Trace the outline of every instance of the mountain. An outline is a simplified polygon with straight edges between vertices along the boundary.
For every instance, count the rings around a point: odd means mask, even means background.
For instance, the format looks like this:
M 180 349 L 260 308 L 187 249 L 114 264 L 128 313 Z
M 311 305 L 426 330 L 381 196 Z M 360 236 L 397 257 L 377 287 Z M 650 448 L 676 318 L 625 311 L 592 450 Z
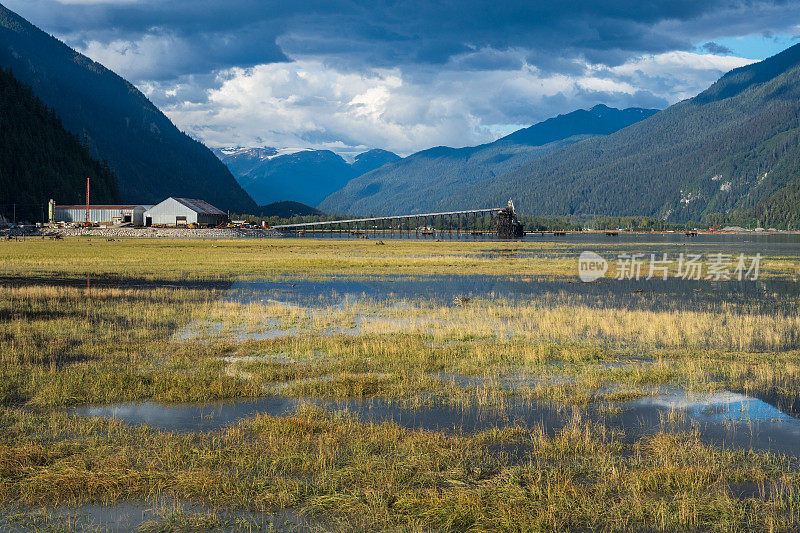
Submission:
M 85 202 L 85 181 L 87 177 L 91 178 L 91 200 L 96 203 L 116 203 L 120 201 L 116 178 L 109 168 L 93 159 L 87 147 L 83 146 L 76 136 L 66 131 L 55 113 L 36 97 L 30 87 L 22 84 L 8 71 L 0 69 L 0 168 L 0 215 L 11 221 L 16 210 L 16 220 L 46 221 L 47 203 L 50 198 L 58 198 L 62 203 L 79 204 Z
M 0 5 L 0 66 L 12 70 L 16 78 L 32 87 L 35 94 L 58 114 L 65 128 L 87 142 L 95 158 L 107 161 L 117 177 L 122 201 L 129 203 L 157 203 L 169 196 L 202 198 L 220 208 L 240 212 L 255 212 L 257 206 L 238 184 L 225 166 L 204 146 L 181 132 L 134 86 L 101 65 L 78 53 L 56 39 L 43 32 L 15 13 Z
M 598 105 L 589 110 L 579 110 L 555 117 L 513 133 L 492 143 L 474 147 L 459 148 L 437 147 L 419 152 L 400 160 L 390 163 L 350 181 L 345 187 L 326 198 L 319 206 L 323 211 L 356 214 L 386 214 L 424 212 L 447 210 L 453 207 L 452 194 L 471 187 L 482 188 L 500 175 L 519 168 L 532 161 L 544 157 L 569 145 L 597 135 L 605 135 L 654 115 L 658 110 L 634 108 L 620 110 L 602 105 Z M 474 198 L 467 207 L 503 206 L 508 199 Z
M 297 153 L 260 158 L 255 152 L 248 151 L 222 157 L 223 162 L 227 163 L 243 188 L 261 205 L 286 200 L 295 201 L 310 205 L 316 205 L 329 193 L 342 187 L 353 177 L 350 165 L 341 157 L 329 150 L 305 150 Z
M 365 174 L 383 166 L 383 165 L 402 159 L 398 155 L 392 152 L 380 149 L 373 149 L 356 156 L 354 161 L 351 167 L 353 171 L 353 178 Z
M 651 117 L 610 135 L 581 142 L 497 177 L 481 186 L 467 187 L 451 193 L 449 206 L 454 208 L 511 198 L 523 213 L 541 215 L 588 214 L 655 216 L 678 222 L 697 220 L 712 213 L 753 216 L 766 226 L 800 225 L 800 45 L 796 45 L 773 57 L 729 72 L 698 96 L 678 103 Z
M 258 202 L 263 204 L 285 200 L 291 200 L 310 205 L 316 205 L 333 192 L 341 188 L 353 178 L 380 167 L 389 162 L 401 159 L 396 154 L 383 150 L 371 150 L 358 155 L 351 166 L 342 157 L 328 150 L 306 150 L 290 154 L 278 155 L 277 149 L 266 147 L 264 148 L 244 148 L 218 149 L 214 152 L 228 167 L 245 190 Z
M 232 148 L 213 149 L 212 151 L 226 166 L 230 171 L 234 177 L 244 176 L 252 171 L 262 163 L 269 160 L 278 155 L 278 151 L 274 148 L 270 147 L 256 148 L 247 148 L 238 147 Z
M 289 218 L 301 216 L 320 216 L 325 214 L 315 208 L 298 202 L 290 201 L 280 201 L 260 207 L 260 217 L 270 217 Z
M 571 137 L 580 134 L 606 135 L 617 131 L 651 116 L 658 111 L 653 109 L 631 108 L 621 110 L 600 104 L 588 110 L 579 110 L 552 118 L 515 132 L 496 141 L 497 144 L 517 144 L 533 146 L 539 146 Z

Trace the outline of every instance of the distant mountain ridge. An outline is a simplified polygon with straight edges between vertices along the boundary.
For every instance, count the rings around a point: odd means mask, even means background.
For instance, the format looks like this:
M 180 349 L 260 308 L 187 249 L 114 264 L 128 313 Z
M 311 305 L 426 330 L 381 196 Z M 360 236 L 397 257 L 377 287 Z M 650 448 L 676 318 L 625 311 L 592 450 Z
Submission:
M 354 177 L 370 172 L 387 164 L 401 159 L 401 157 L 394 153 L 383 149 L 373 149 L 356 156 L 354 161 L 351 166 L 353 170 Z
M 307 150 L 281 155 L 277 149 L 269 147 L 260 148 L 227 148 L 215 149 L 214 152 L 228 167 L 242 186 L 258 203 L 265 204 L 290 200 L 313 206 L 317 205 L 327 196 L 342 187 L 353 178 L 390 162 L 400 159 L 396 154 L 385 150 L 375 149 L 357 155 L 353 164 L 349 164 L 340 156 L 329 150 Z
M 117 177 L 122 201 L 129 203 L 156 203 L 169 196 L 202 198 L 222 209 L 253 213 L 258 207 L 238 184 L 225 166 L 204 146 L 181 132 L 135 87 L 106 68 L 73 50 L 61 42 L 43 32 L 15 13 L 0 5 L 0 66 L 11 69 L 17 79 L 31 86 L 35 94 L 58 114 L 65 128 L 88 142 L 95 157 L 107 161 Z
M 322 202 L 319 207 L 328 212 L 365 213 L 413 212 L 421 210 L 447 210 L 499 205 L 511 198 L 522 214 L 542 216 L 586 215 L 649 216 L 680 223 L 711 218 L 756 218 L 763 226 L 800 227 L 800 44 L 763 61 L 732 70 L 699 95 L 636 121 L 637 110 L 623 112 L 629 117 L 614 125 L 619 129 L 606 135 L 566 136 L 576 115 L 556 117 L 564 128 L 554 128 L 546 121 L 486 146 L 459 150 L 442 148 L 425 151 L 357 178 Z M 530 154 L 521 142 L 546 142 Z M 606 113 L 606 109 L 593 108 L 590 112 Z M 584 132 L 599 130 L 586 125 Z
M 21 83 L 8 71 L 0 69 L 0 171 L 0 215 L 11 221 L 15 215 L 17 220 L 46 221 L 47 214 L 46 205 L 50 198 L 56 198 L 65 203 L 83 203 L 85 199 L 85 181 L 87 177 L 91 179 L 91 202 L 107 204 L 119 203 L 120 199 L 115 176 L 107 166 L 92 159 L 87 147 L 82 146 L 78 138 L 64 129 L 58 117 L 35 96 L 31 88 Z
M 575 135 L 607 135 L 651 116 L 658 111 L 654 109 L 630 108 L 621 110 L 600 104 L 588 110 L 581 109 L 546 120 L 524 129 L 519 130 L 495 141 L 496 144 L 519 144 L 533 146 L 539 146 L 571 137 Z
M 452 195 L 471 186 L 481 188 L 496 177 L 572 144 L 594 136 L 607 134 L 654 115 L 659 110 L 635 108 L 620 110 L 602 105 L 598 105 L 589 110 L 578 110 L 549 119 L 506 136 L 491 143 L 478 146 L 461 148 L 437 147 L 421 151 L 353 179 L 346 186 L 332 194 L 318 206 L 325 212 L 356 214 L 390 214 L 448 210 L 452 204 Z M 507 199 L 476 198 L 466 207 L 484 207 L 504 204 Z
M 260 207 L 259 215 L 263 217 L 272 217 L 287 218 L 306 216 L 320 216 L 325 214 L 322 211 L 302 203 L 291 201 L 280 201 Z
M 732 70 L 696 97 L 680 102 L 653 116 L 610 135 L 579 143 L 502 175 L 481 186 L 464 188 L 451 195 L 451 206 L 472 205 L 478 198 L 496 201 L 511 197 L 523 212 L 540 215 L 590 214 L 595 215 L 634 215 L 653 216 L 676 222 L 696 221 L 713 214 L 753 216 L 766 225 L 800 225 L 800 44 L 763 61 Z

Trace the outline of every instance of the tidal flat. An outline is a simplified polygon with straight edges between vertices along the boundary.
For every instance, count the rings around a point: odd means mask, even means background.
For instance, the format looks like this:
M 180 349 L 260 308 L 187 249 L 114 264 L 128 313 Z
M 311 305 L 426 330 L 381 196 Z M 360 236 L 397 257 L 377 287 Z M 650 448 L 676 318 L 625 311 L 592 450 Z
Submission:
M 587 284 L 577 280 L 577 258 L 583 245 L 605 254 L 661 252 L 683 244 L 643 238 L 610 243 L 535 240 L 518 243 L 468 242 L 321 240 L 201 241 L 73 239 L 0 243 L 0 529 L 54 531 L 265 531 L 668 530 L 800 530 L 800 265 L 793 242 L 770 248 L 756 242 L 694 242 L 689 245 L 712 252 L 764 251 L 761 279 L 723 282 L 680 279 L 672 264 L 666 280 L 604 280 Z

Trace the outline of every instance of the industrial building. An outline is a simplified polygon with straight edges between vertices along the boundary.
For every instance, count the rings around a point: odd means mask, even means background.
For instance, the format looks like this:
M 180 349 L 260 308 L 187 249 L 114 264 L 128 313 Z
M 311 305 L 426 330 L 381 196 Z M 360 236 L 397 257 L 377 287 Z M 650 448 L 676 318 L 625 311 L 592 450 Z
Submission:
M 102 225 L 110 225 L 126 223 L 130 223 L 135 226 L 144 226 L 144 213 L 153 206 L 145 205 L 88 205 L 89 222 Z M 51 200 L 50 211 L 50 218 L 51 222 L 82 223 L 86 221 L 87 205 L 55 205 Z
M 144 223 L 147 227 L 151 225 L 178 226 L 187 226 L 191 224 L 206 226 L 217 226 L 228 221 L 227 214 L 208 203 L 200 199 L 177 198 L 170 197 L 147 210 L 144 214 Z

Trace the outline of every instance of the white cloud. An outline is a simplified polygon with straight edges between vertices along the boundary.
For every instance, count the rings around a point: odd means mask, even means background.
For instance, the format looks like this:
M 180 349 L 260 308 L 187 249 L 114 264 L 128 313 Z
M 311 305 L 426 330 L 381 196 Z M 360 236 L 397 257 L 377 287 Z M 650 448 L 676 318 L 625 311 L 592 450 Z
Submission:
M 609 68 L 601 65 L 591 67 L 599 75 L 608 75 L 621 80 L 633 87 L 644 88 L 672 103 L 694 96 L 709 86 L 723 74 L 733 69 L 755 62 L 754 60 L 745 58 L 710 54 L 702 54 L 680 51 L 675 51 L 660 54 L 640 56 L 615 67 Z
M 405 73 L 401 68 L 349 71 L 337 69 L 316 58 L 304 58 L 291 63 L 267 64 L 248 69 L 235 68 L 220 72 L 213 87 L 202 92 L 191 80 L 165 85 L 146 84 L 143 88 L 179 126 L 212 146 L 262 146 L 332 149 L 347 156 L 367 148 L 380 147 L 404 154 L 438 145 L 465 146 L 491 141 L 509 130 L 509 125 L 525 126 L 558 114 L 603 103 L 620 107 L 634 106 L 651 107 L 675 102 L 700 92 L 727 70 L 752 62 L 742 58 L 678 52 L 643 56 L 614 67 L 582 64 L 573 75 L 544 73 L 527 63 L 510 70 L 488 69 L 465 71 L 447 65 L 437 69 L 416 67 Z
M 601 78 L 588 76 L 588 77 L 579 78 L 576 83 L 581 88 L 590 91 L 613 93 L 621 93 L 631 95 L 635 94 L 638 89 L 629 83 L 615 79 L 609 78 Z
M 172 35 L 153 32 L 145 34 L 136 40 L 124 40 L 120 39 L 108 41 L 90 40 L 82 46 L 78 47 L 78 51 L 116 72 L 133 81 L 146 79 L 156 73 L 167 73 L 177 68 L 184 58 L 191 55 L 191 49 L 186 43 Z
M 618 107 L 663 107 L 701 92 L 726 71 L 751 61 L 739 57 L 665 50 L 690 50 L 697 42 L 796 29 L 797 0 L 717 3 L 656 3 L 645 10 L 629 10 L 629 2 L 580 2 L 575 4 L 507 2 L 497 11 L 480 2 L 462 2 L 456 11 L 428 1 L 383 4 L 332 0 L 317 4 L 255 0 L 0 0 L 49 32 L 133 82 L 185 130 L 215 147 L 227 145 L 332 148 L 346 155 L 362 148 L 381 147 L 404 153 L 438 145 L 465 146 L 491 140 L 509 130 L 600 103 Z
M 480 131 L 477 120 L 460 101 L 459 95 L 450 94 L 430 95 L 424 88 L 408 84 L 398 70 L 372 70 L 366 73 L 344 72 L 325 67 L 321 62 L 310 60 L 286 64 L 261 65 L 251 69 L 232 69 L 222 74 L 219 87 L 208 91 L 207 100 L 201 103 L 179 102 L 167 106 L 165 110 L 175 122 L 214 146 L 267 144 L 279 146 L 335 148 L 382 146 L 405 153 L 446 141 L 464 145 L 492 135 L 487 131 Z

